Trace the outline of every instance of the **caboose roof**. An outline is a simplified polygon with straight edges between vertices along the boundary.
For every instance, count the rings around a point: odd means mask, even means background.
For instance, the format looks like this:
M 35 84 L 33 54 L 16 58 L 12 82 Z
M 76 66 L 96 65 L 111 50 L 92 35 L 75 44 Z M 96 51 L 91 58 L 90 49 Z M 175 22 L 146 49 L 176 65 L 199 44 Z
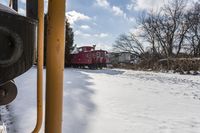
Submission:
M 92 46 L 80 46 L 82 47 L 78 47 L 78 49 L 85 48 L 95 48 Z

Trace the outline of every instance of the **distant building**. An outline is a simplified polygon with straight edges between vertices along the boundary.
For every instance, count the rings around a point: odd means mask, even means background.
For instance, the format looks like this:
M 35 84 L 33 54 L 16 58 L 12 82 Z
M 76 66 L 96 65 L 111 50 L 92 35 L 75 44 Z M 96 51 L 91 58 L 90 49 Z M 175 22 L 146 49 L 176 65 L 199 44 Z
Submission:
M 119 63 L 130 63 L 131 59 L 131 53 L 127 52 L 123 52 L 119 54 Z
M 127 52 L 124 52 L 116 53 L 113 52 L 108 54 L 109 59 L 109 63 L 113 64 L 126 63 L 130 63 L 132 58 L 131 58 L 132 56 L 131 57 L 131 53 Z

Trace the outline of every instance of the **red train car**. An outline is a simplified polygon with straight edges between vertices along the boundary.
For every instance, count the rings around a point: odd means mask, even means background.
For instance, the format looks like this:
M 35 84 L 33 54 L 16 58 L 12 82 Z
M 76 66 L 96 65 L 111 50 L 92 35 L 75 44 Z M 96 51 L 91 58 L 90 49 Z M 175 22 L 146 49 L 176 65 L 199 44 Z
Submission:
M 107 54 L 108 52 L 104 50 L 95 50 L 95 46 L 83 46 L 78 48 L 76 53 L 72 54 L 71 55 L 71 63 L 72 67 L 77 67 L 82 68 L 87 67 L 91 69 L 96 69 L 100 68 L 101 69 L 106 66 L 108 59 Z

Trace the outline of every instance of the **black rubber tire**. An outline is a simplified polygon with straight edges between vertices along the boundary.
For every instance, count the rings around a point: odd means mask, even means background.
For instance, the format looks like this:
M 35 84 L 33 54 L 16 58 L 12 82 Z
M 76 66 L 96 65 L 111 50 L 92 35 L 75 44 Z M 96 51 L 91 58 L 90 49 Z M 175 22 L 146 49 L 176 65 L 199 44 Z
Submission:
M 0 87 L 0 91 L 5 93 L 3 96 L 1 93 L 0 98 L 0 106 L 9 104 L 10 103 L 16 98 L 18 91 L 17 93 L 17 88 L 14 82 L 12 81 L 10 81 L 6 83 L 1 86 Z

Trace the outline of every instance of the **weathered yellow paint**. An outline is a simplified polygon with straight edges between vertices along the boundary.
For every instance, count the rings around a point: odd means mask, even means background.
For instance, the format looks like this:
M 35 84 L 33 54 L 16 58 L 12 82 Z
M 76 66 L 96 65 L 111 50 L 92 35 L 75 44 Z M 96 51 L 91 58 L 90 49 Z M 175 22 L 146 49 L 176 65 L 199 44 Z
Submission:
M 65 38 L 65 0 L 49 0 L 48 9 L 48 21 L 47 42 L 47 52 L 46 73 L 46 106 L 45 127 L 45 133 L 62 133 L 62 123 L 63 101 L 63 88 L 64 66 L 64 60 Z
M 39 21 L 38 26 L 38 44 L 37 49 L 38 53 L 37 70 L 37 121 L 36 126 L 33 132 L 34 133 L 38 133 L 40 130 L 42 125 L 43 119 L 43 69 L 44 47 L 44 0 L 38 0 L 38 23 Z

